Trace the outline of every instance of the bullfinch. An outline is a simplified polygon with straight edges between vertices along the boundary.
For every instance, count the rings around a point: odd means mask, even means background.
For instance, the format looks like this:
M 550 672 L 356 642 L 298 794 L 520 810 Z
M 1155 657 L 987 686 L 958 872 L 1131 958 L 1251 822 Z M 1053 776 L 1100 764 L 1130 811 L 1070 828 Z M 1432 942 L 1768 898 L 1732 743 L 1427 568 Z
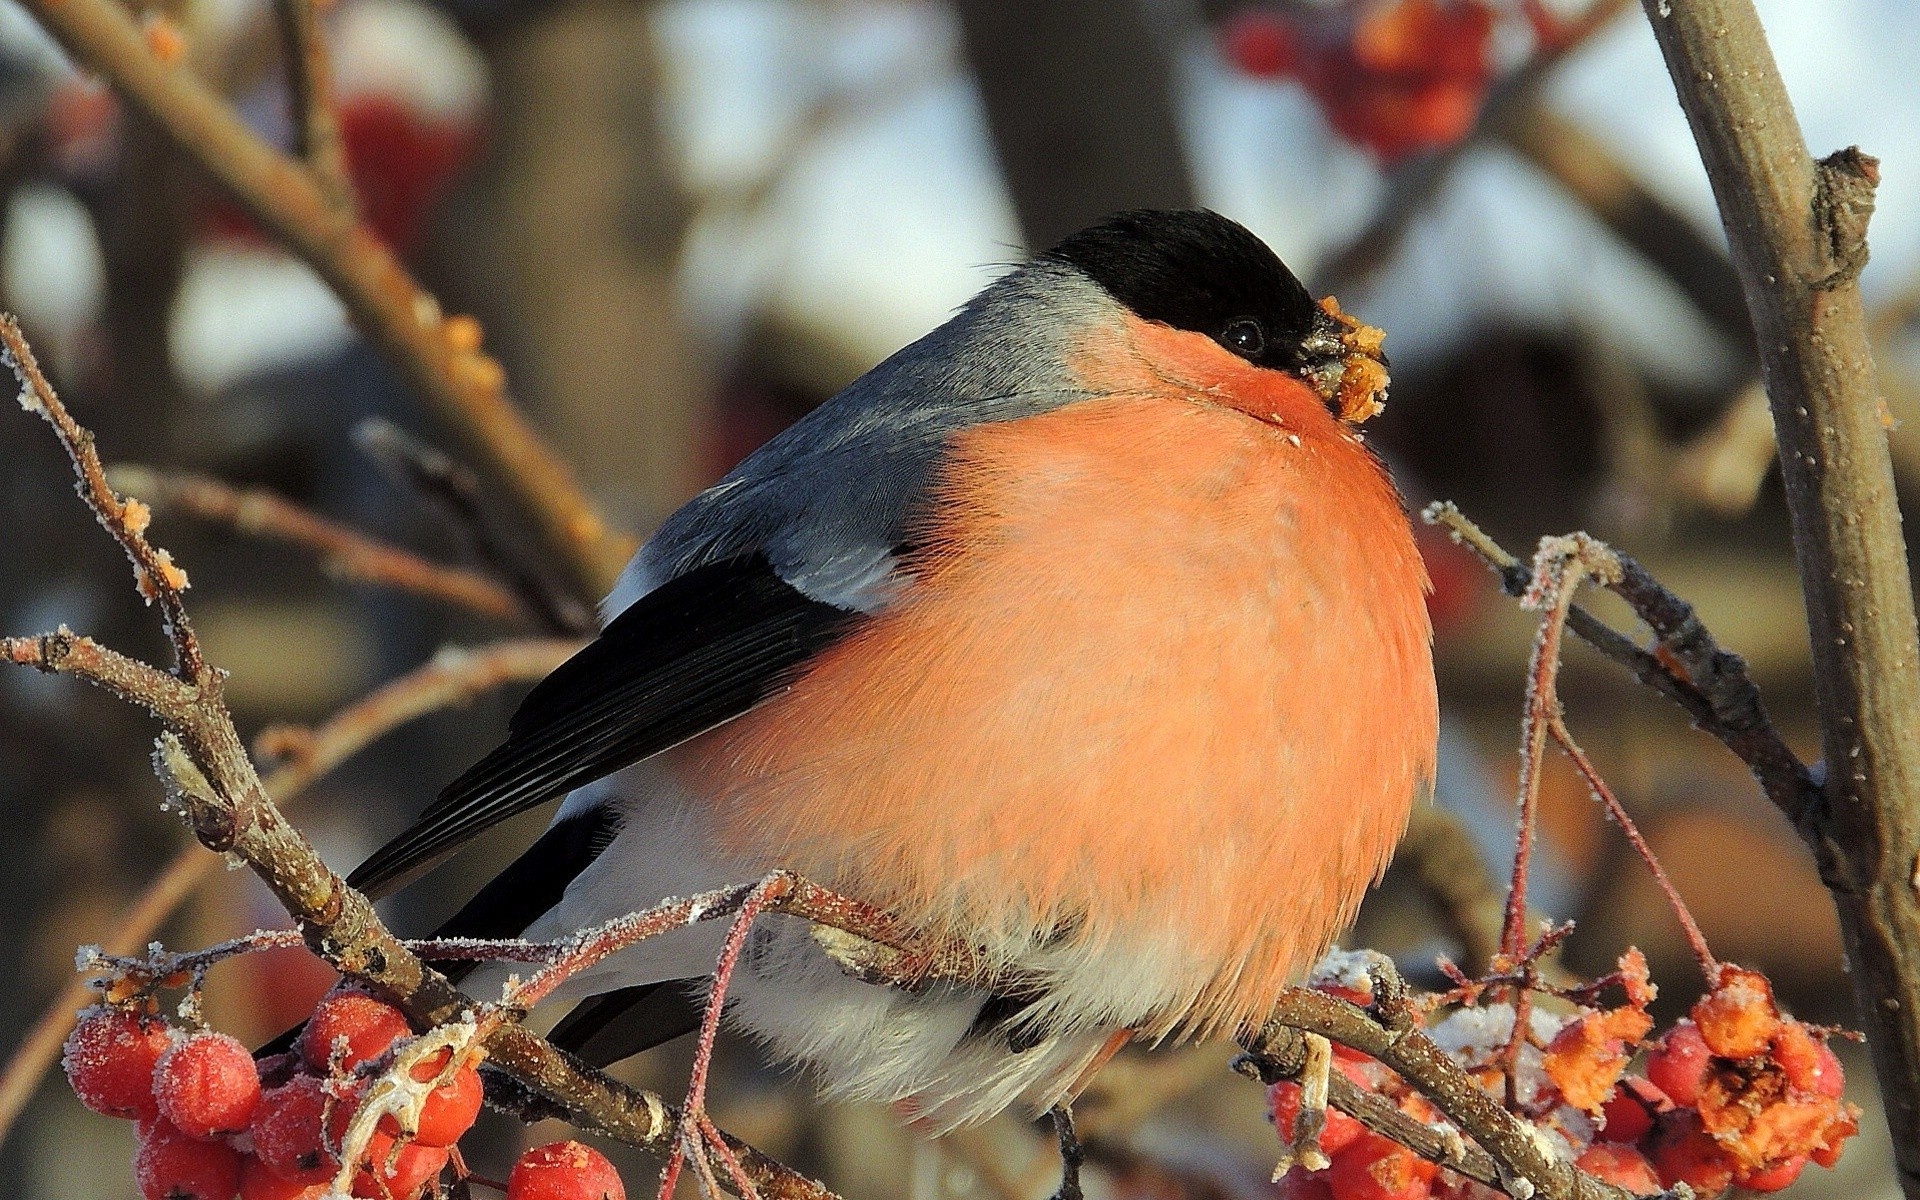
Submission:
M 564 795 L 546 834 L 447 923 L 442 934 L 550 939 L 676 895 L 749 882 L 780 868 L 875 906 L 930 937 L 975 947 L 988 971 L 980 979 L 909 992 L 848 975 L 794 917 L 765 917 L 733 976 L 727 1016 L 783 1059 L 810 1065 L 828 1094 L 904 1102 L 934 1130 L 981 1120 L 1022 1099 L 1042 1109 L 1064 1101 L 1125 1040 L 1206 1039 L 1258 1020 L 1350 920 L 1433 778 L 1438 720 L 1423 569 L 1399 495 L 1357 428 L 1385 397 L 1380 335 L 1311 295 L 1262 240 L 1212 211 L 1140 211 L 1087 228 L 990 284 L 946 323 L 878 365 L 673 514 L 637 554 L 608 600 L 602 634 L 527 695 L 503 744 L 451 785 L 350 881 L 376 895 L 396 888 L 498 821 Z M 558 1043 L 603 1064 L 689 1030 L 725 931 L 718 922 L 681 928 L 618 953 L 567 985 L 579 1003 L 551 1034 Z

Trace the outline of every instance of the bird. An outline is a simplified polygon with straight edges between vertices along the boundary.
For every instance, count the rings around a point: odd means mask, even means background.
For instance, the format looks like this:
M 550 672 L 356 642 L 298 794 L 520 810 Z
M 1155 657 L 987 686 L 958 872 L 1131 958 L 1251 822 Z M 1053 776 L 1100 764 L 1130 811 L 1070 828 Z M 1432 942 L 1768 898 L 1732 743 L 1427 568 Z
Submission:
M 826 1095 L 895 1102 L 937 1134 L 1025 1103 L 1037 1114 L 1067 1104 L 1120 1045 L 1218 1038 L 1255 1024 L 1348 925 L 1434 779 L 1438 719 L 1424 569 L 1404 503 L 1359 426 L 1383 405 L 1388 379 L 1381 334 L 1309 292 L 1259 236 L 1217 212 L 1122 212 L 1069 237 L 996 278 L 946 322 L 858 378 L 671 515 L 639 550 L 606 601 L 602 632 L 527 694 L 500 746 L 460 777 L 348 881 L 375 896 L 395 890 L 509 816 L 561 798 L 548 830 L 438 931 L 445 936 L 555 938 L 663 900 L 787 871 L 879 909 L 918 936 L 973 948 L 981 973 L 909 991 L 848 973 L 796 917 L 762 917 L 732 979 L 724 1013 L 780 1061 L 808 1068 Z M 725 930 L 716 921 L 634 944 L 570 981 L 561 994 L 580 1002 L 550 1036 L 595 1064 L 613 1061 L 693 1029 Z

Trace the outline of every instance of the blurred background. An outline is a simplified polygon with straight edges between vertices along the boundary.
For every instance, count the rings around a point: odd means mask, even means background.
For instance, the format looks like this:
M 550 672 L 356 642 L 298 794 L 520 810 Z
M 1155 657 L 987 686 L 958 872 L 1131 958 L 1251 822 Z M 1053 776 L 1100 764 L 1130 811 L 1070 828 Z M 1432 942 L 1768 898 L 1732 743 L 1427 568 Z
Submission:
M 324 8 L 347 156 L 362 212 L 452 311 L 476 315 L 515 392 L 610 514 L 638 534 L 790 420 L 947 314 L 1012 261 L 1117 208 L 1206 204 L 1253 227 L 1315 288 L 1389 333 L 1394 398 L 1373 431 L 1411 505 L 1448 497 L 1522 554 L 1542 535 L 1583 527 L 1644 560 L 1752 664 L 1775 718 L 1804 757 L 1817 755 L 1801 603 L 1747 322 L 1692 142 L 1637 4 L 1507 0 L 336 0 Z M 0 294 L 109 462 L 184 469 L 273 493 L 431 557 L 546 583 L 507 514 L 456 515 L 365 450 L 371 420 L 452 446 L 385 361 L 356 338 L 334 297 L 90 77 L 74 72 L 20 9 L 0 2 Z M 74 682 L 0 672 L 0 959 L 0 1056 L 71 982 L 75 944 L 101 940 L 188 837 L 158 809 L 146 718 Z M 1765 969 L 1800 1017 L 1852 1022 L 1836 925 L 1807 854 L 1735 760 L 1616 668 L 1576 646 L 1563 682 L 1572 724 L 1662 854 L 1720 956 Z M 565 625 L 569 605 L 522 625 L 328 577 L 312 554 L 161 503 L 155 530 L 193 574 L 192 609 L 244 732 L 315 722 L 438 651 Z M 1920 95 L 1907 57 L 1920 41 L 1920 8 L 1901 0 L 1762 0 L 1759 6 L 1815 153 L 1856 142 L 1883 161 L 1866 276 L 1902 491 L 1920 485 Z M 719 1123 L 857 1199 L 1045 1196 L 1058 1168 L 1047 1136 L 1012 1115 L 937 1144 L 914 1139 L 887 1110 L 819 1104 L 736 1044 L 721 1051 Z M 1257 1087 L 1228 1073 L 1218 1046 L 1121 1058 L 1082 1105 L 1100 1196 L 1261 1196 L 1276 1149 Z M 150 657 L 165 649 L 117 554 L 69 493 L 66 463 L 36 421 L 0 413 L 0 631 L 26 634 L 64 623 Z M 1508 852 L 1523 670 L 1532 624 L 1460 550 L 1429 538 L 1446 732 L 1440 796 L 1497 875 Z M 1629 943 L 1647 950 L 1671 1014 L 1701 989 L 1673 920 L 1580 783 L 1555 760 L 1547 782 L 1538 908 L 1579 922 L 1567 960 L 1597 974 Z M 496 739 L 518 695 L 510 687 L 402 727 L 318 783 L 293 810 L 337 869 L 350 868 Z M 37 1200 L 131 1197 L 130 1128 L 88 1114 L 50 1077 L 0 1142 L 0 1194 Z M 263 0 L 139 0 L 178 26 L 190 61 L 267 138 L 291 140 L 279 28 Z M 223 1029 L 257 1040 L 298 1019 L 330 979 L 312 958 L 259 955 L 215 972 L 210 1013 Z M 1416 980 L 1464 949 L 1403 869 L 1370 902 L 1351 941 L 1391 951 Z M 215 873 L 162 928 L 169 945 L 195 946 L 284 919 L 246 873 Z M 530 837 L 542 813 L 499 832 L 390 906 L 396 929 L 423 932 Z M 1864 1055 L 1841 1043 L 1865 1129 L 1837 1172 L 1809 1171 L 1794 1195 L 1896 1195 Z M 502 1176 L 520 1139 L 552 1140 L 496 1122 L 475 1143 L 481 1173 Z M 677 1096 L 688 1052 L 669 1047 L 620 1071 Z M 624 1154 L 630 1191 L 646 1192 L 652 1166 Z

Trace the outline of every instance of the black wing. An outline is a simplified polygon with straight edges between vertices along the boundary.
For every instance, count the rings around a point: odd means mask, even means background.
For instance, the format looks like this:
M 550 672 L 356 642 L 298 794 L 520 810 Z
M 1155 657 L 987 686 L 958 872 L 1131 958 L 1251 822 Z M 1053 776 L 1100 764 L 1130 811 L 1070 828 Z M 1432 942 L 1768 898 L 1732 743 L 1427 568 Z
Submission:
M 382 847 L 354 872 L 348 883 L 373 896 L 387 894 L 422 873 L 471 838 L 516 814 L 680 743 L 746 711 L 781 688 L 800 665 L 848 632 L 864 615 L 809 598 L 780 577 L 762 555 L 714 562 L 692 569 L 646 594 L 608 625 L 601 636 L 555 670 L 528 695 L 510 723 L 508 740 L 442 791 L 411 828 Z

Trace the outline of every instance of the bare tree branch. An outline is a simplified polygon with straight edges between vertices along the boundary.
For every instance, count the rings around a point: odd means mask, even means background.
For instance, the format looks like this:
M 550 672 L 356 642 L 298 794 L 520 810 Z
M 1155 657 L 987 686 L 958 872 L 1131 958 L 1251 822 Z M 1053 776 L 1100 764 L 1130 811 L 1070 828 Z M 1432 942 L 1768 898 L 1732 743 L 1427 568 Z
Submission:
M 26 0 L 29 11 L 76 60 L 111 82 L 133 107 L 148 117 L 334 289 L 359 327 L 395 361 L 441 419 L 465 440 L 496 482 L 528 517 L 544 544 L 583 595 L 603 594 L 634 549 L 631 539 L 610 529 L 565 463 L 552 451 L 510 401 L 498 362 L 449 332 L 436 300 L 420 287 L 389 249 L 351 213 L 331 203 L 310 171 L 262 141 L 232 110 L 185 67 L 153 56 L 132 17 L 112 0 Z
M 120 464 L 107 472 L 110 483 L 161 508 L 174 508 L 229 525 L 242 532 L 307 547 L 319 555 L 323 569 L 339 579 L 405 591 L 471 611 L 499 622 L 524 626 L 534 623 L 534 615 L 515 593 L 484 574 L 458 567 L 437 563 L 322 516 L 264 489 L 238 489 L 205 476 Z
M 331 60 L 316 0 L 274 0 L 274 11 L 283 47 L 283 62 L 294 135 L 293 153 L 307 164 L 323 193 L 335 207 L 350 213 L 356 206 L 335 99 Z

